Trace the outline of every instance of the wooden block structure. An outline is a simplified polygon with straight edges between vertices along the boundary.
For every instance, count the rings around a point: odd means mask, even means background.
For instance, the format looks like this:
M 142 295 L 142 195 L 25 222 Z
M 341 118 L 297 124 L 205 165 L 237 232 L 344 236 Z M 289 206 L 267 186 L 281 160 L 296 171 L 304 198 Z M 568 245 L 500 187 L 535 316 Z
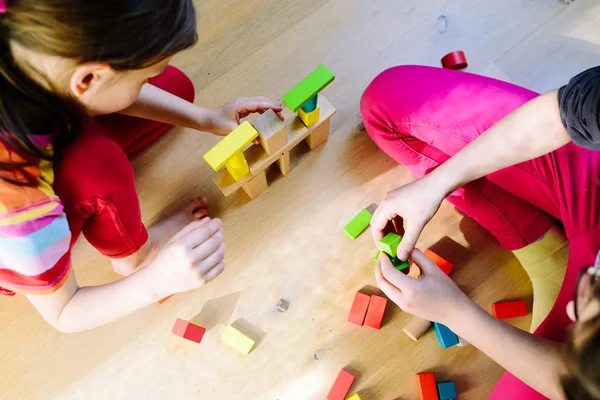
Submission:
M 395 233 L 389 233 L 383 237 L 379 242 L 379 249 L 389 255 L 391 258 L 395 258 L 397 255 L 397 248 L 401 241 L 402 237 Z
M 361 400 L 361 398 L 358 393 L 356 393 L 352 395 L 349 397 L 345 399 L 347 400 Z
M 502 302 L 496 303 L 492 305 L 492 312 L 495 317 L 499 319 L 504 319 L 525 316 L 528 314 L 526 303 L 522 299 L 517 301 L 507 302 Z
M 188 340 L 198 343 L 200 343 L 206 331 L 205 328 L 192 322 L 177 318 L 174 326 L 171 332 L 177 335 Z
M 453 400 L 457 398 L 456 388 L 454 382 L 448 381 L 444 381 L 446 382 L 441 382 L 437 383 L 437 387 L 440 400 Z
M 438 400 L 438 393 L 437 386 L 434 373 L 429 372 L 427 373 L 422 373 L 417 375 L 417 383 L 419 391 L 420 400 Z
M 382 323 L 387 303 L 387 298 L 375 295 L 372 295 L 370 300 L 365 319 L 364 325 L 378 330 L 381 328 Z
M 450 262 L 438 255 L 430 249 L 426 249 L 424 252 L 424 256 L 425 255 L 430 259 L 447 275 L 449 275 L 453 269 L 454 266 Z
M 371 297 L 358 291 L 355 295 L 348 318 L 348 321 L 356 325 L 360 326 L 364 325 L 365 318 L 368 310 Z
M 353 383 L 356 377 L 345 370 L 343 368 L 338 375 L 330 391 L 327 396 L 327 400 L 344 400 L 348 394 Z
M 248 121 L 244 121 L 241 125 L 224 138 L 203 156 L 205 160 L 216 172 L 224 166 L 234 180 L 238 181 L 250 172 L 246 159 L 244 155 L 244 149 L 260 134 L 256 130 Z
M 410 338 L 415 341 L 417 341 L 428 331 L 432 324 L 431 322 L 420 318 L 415 316 L 413 316 L 407 325 L 403 328 L 403 332 Z
M 316 124 L 308 128 L 287 109 L 282 110 L 286 121 L 281 121 L 275 113 L 266 113 L 259 117 L 255 123 L 257 134 L 261 142 L 261 146 L 251 146 L 242 153 L 249 168 L 249 173 L 239 179 L 235 179 L 229 171 L 222 169 L 217 172 L 213 179 L 217 186 L 225 196 L 229 196 L 241 188 L 247 193 L 250 198 L 254 198 L 261 194 L 268 186 L 265 172 L 267 168 L 276 163 L 284 176 L 290 172 L 290 152 L 301 142 L 305 140 L 310 148 L 314 149 L 327 140 L 329 132 L 330 120 L 336 111 L 332 104 L 323 96 L 319 96 L 320 118 Z M 285 144 L 281 145 L 284 136 Z
M 369 227 L 372 218 L 372 214 L 366 209 L 362 209 L 343 229 L 350 238 L 355 239 L 363 232 Z
M 457 335 L 444 325 L 439 323 L 434 323 L 434 327 L 435 333 L 441 348 L 445 349 L 459 344 L 459 339 Z
M 335 75 L 324 65 L 321 65 L 287 93 L 282 97 L 282 101 L 288 106 L 291 111 L 296 111 L 305 104 L 310 101 L 335 79 Z M 309 109 L 306 111 L 313 111 Z
M 220 338 L 221 340 L 241 353 L 241 354 L 248 355 L 254 346 L 256 342 L 250 338 L 231 325 L 229 325 L 222 334 Z

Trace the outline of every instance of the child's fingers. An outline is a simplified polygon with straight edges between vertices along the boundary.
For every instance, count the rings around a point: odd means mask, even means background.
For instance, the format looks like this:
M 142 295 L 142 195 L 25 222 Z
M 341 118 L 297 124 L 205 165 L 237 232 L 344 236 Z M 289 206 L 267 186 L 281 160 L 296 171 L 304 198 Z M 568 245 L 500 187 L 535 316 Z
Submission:
M 381 270 L 383 276 L 386 280 L 397 288 L 403 291 L 410 288 L 414 285 L 415 280 L 409 277 L 402 272 L 395 269 L 391 262 L 387 254 L 382 252 L 379 258 L 378 263 L 380 264 Z
M 377 285 L 384 293 L 385 295 L 397 304 L 400 308 L 404 308 L 404 304 L 401 291 L 388 281 L 387 281 L 382 272 L 380 263 L 377 263 L 375 270 L 375 274 Z
M 377 246 L 380 239 L 384 237 L 383 232 L 391 218 L 388 217 L 388 213 L 385 206 L 385 202 L 377 208 L 374 213 L 370 223 L 372 236 L 375 243 Z
M 170 241 L 170 242 L 174 242 L 179 240 L 197 229 L 201 226 L 206 224 L 210 222 L 212 220 L 208 217 L 205 217 L 200 220 L 192 222 L 186 226 L 172 237 Z
M 426 274 L 432 274 L 437 273 L 441 271 L 436 264 L 417 248 L 414 248 L 410 256 L 410 259 L 421 268 L 421 271 Z

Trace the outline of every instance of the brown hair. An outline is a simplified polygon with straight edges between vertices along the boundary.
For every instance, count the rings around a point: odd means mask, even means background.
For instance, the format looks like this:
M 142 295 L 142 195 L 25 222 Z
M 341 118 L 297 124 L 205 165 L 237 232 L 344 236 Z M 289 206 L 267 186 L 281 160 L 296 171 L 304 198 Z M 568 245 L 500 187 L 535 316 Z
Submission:
M 57 147 L 68 142 L 81 131 L 81 111 L 74 101 L 41 86 L 18 66 L 11 52 L 11 41 L 36 52 L 71 59 L 78 64 L 93 61 L 107 62 L 115 70 L 129 70 L 145 68 L 195 44 L 197 40 L 195 11 L 192 0 L 5 0 L 7 4 L 7 13 L 0 15 L 0 141 L 6 142 L 18 153 L 28 161 L 21 163 L 0 163 L 0 171 L 16 171 L 34 163 L 39 159 L 52 160 L 52 155 L 40 148 L 34 139 L 35 135 L 53 132 L 53 142 Z M 11 179 L 0 172 L 0 178 L 21 185 L 37 185 L 35 181 Z

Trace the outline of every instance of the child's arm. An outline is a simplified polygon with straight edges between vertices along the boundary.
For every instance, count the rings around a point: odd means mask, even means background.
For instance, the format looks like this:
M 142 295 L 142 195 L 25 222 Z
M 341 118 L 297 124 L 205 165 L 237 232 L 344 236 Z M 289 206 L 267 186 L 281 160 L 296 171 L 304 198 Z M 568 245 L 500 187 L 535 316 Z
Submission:
M 79 287 L 72 271 L 64 285 L 53 293 L 45 295 L 27 295 L 29 300 L 47 322 L 60 331 L 65 333 L 81 331 L 104 325 L 123 317 L 128 314 L 172 294 L 187 291 L 204 285 L 214 279 L 223 271 L 225 248 L 221 221 L 217 219 L 211 221 L 207 218 L 189 225 L 176 235 L 150 263 L 126 278 L 107 284 L 97 286 Z
M 560 383 L 560 374 L 564 372 L 562 361 L 562 345 L 530 334 L 497 319 L 480 308 L 465 295 L 436 265 L 416 248 L 411 255 L 411 260 L 421 268 L 422 274 L 418 279 L 414 279 L 394 269 L 388 257 L 380 257 L 376 269 L 376 276 L 378 285 L 390 299 L 406 312 L 427 320 L 443 323 L 460 336 L 475 346 L 515 376 L 542 394 L 552 399 L 563 399 L 564 395 Z
M 211 110 L 197 106 L 181 98 L 150 84 L 145 84 L 136 102 L 119 113 L 165 123 L 213 133 L 219 135 L 227 135 L 239 125 L 240 119 L 254 113 L 261 113 L 269 109 L 279 113 L 282 109 L 264 97 L 240 98 L 228 103 L 216 110 Z

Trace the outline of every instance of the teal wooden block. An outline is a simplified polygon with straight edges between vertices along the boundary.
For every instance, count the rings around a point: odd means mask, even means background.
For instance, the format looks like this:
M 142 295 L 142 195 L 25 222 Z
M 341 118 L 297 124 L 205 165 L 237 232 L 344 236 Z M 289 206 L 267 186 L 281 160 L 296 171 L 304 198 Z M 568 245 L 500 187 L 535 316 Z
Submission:
M 335 76 L 325 65 L 321 65 L 314 71 L 282 97 L 282 101 L 294 112 L 299 108 L 310 100 L 334 80 Z
M 446 348 L 454 346 L 459 344 L 459 339 L 457 335 L 444 325 L 439 323 L 434 323 L 434 327 L 435 333 L 441 348 Z
M 365 209 L 363 209 L 345 226 L 344 230 L 352 239 L 356 239 L 370 224 L 372 217 L 371 213 Z
M 402 237 L 397 234 L 393 233 L 389 233 L 379 241 L 379 249 L 387 254 L 392 258 L 395 258 L 397 255 L 397 248 L 401 241 Z
M 308 101 L 301 107 L 302 109 L 305 113 L 310 113 L 316 110 L 316 109 L 318 105 L 318 95 L 315 95 L 313 98 Z
M 456 388 L 454 382 L 448 381 L 444 382 L 439 382 L 437 385 L 438 389 L 439 397 L 440 400 L 453 400 L 457 398 Z
M 409 267 L 409 262 L 407 261 L 401 260 L 396 257 L 392 257 L 391 260 L 394 267 L 396 269 L 399 271 L 401 271 Z

